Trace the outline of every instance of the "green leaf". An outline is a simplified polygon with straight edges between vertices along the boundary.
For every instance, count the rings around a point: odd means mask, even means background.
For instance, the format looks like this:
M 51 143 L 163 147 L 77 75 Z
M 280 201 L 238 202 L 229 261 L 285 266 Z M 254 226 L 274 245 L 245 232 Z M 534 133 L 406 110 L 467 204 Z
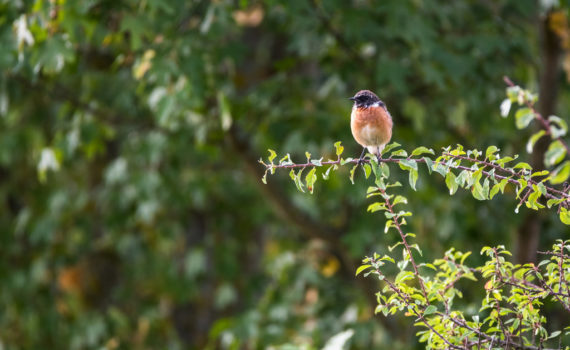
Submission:
M 386 310 L 386 306 L 381 304 L 378 304 L 375 309 L 374 313 L 377 314 L 381 312 L 384 312 Z
M 293 163 L 290 157 L 290 155 L 288 152 L 281 160 L 280 158 L 279 165 L 292 165 Z
M 422 251 L 417 243 L 412 245 L 409 247 L 417 250 L 420 255 L 420 256 L 424 256 L 423 255 Z
M 429 305 L 424 311 L 423 315 L 426 316 L 435 313 L 437 311 L 437 307 L 433 305 Z
M 567 225 L 570 225 L 570 211 L 563 207 L 560 207 L 560 212 L 559 216 L 561 221 L 562 222 Z
M 404 197 L 400 195 L 397 195 L 393 201 L 392 204 L 394 206 L 401 203 L 406 204 L 408 203 L 407 199 Z
M 532 135 L 527 143 L 526 148 L 526 149 L 528 153 L 532 153 L 534 148 L 534 146 L 539 139 L 546 134 L 544 130 L 540 130 Z
M 550 123 L 550 130 L 552 138 L 554 139 L 565 136 L 568 130 L 568 126 L 565 120 L 557 116 L 552 115 L 547 119 Z
M 272 163 L 273 163 L 273 161 L 277 156 L 276 152 L 271 149 L 268 149 L 268 150 L 270 154 L 268 158 L 269 162 Z
M 334 164 L 330 166 L 329 167 L 322 175 L 322 176 L 324 180 L 328 180 L 331 169 L 337 170 L 337 166 L 338 165 Z
M 418 168 L 417 164 L 415 161 L 407 159 L 401 159 L 399 162 L 400 168 L 402 168 L 404 170 L 408 170 L 412 169 L 417 170 Z
M 395 283 L 398 284 L 399 284 L 407 280 L 413 279 L 414 277 L 413 273 L 411 271 L 407 271 L 406 270 L 399 272 L 395 279 Z
M 482 191 L 484 195 L 484 196 L 487 200 L 489 196 L 490 183 L 488 178 L 484 178 L 486 179 L 483 182 Z
M 447 186 L 449 189 L 449 191 L 450 195 L 454 195 L 458 188 L 458 185 L 456 181 L 456 177 L 454 173 L 451 171 L 450 170 L 447 174 L 445 181 Z
M 488 191 L 486 194 L 483 187 L 480 183 L 479 181 L 475 181 L 472 188 L 472 196 L 478 200 L 485 200 L 487 199 Z M 488 185 L 487 187 L 487 192 L 488 190 Z
M 543 171 L 538 171 L 531 174 L 531 177 L 545 176 L 549 174 L 549 171 L 547 170 L 541 170 Z
M 485 157 L 488 159 L 492 160 L 495 158 L 491 159 L 491 156 L 494 156 L 495 153 L 500 150 L 496 147 L 497 146 L 492 145 L 488 147 L 485 154 L 487 155 Z
M 370 204 L 367 209 L 368 212 L 373 212 L 371 213 L 381 210 L 386 210 L 386 207 L 384 203 L 376 202 L 371 204 Z
M 383 161 L 380 165 L 380 170 L 383 177 L 388 178 L 389 178 L 390 174 L 390 170 L 388 164 L 384 162 Z
M 387 220 L 385 226 L 384 233 L 386 234 L 389 230 L 391 227 L 395 227 L 393 220 Z
M 508 183 L 508 179 L 503 179 L 498 183 L 493 186 L 490 192 L 490 199 L 492 199 L 500 190 L 502 194 L 503 192 L 504 194 L 504 189 L 507 183 Z
M 398 150 L 397 150 L 393 152 L 392 151 L 391 157 L 406 157 L 408 156 L 406 151 L 402 149 Z
M 507 157 L 502 158 L 495 161 L 498 165 L 503 166 L 507 163 L 512 161 L 513 160 L 517 158 L 517 156 L 515 156 L 515 158 L 507 156 Z
M 470 182 L 471 177 L 472 177 L 470 172 L 467 170 L 463 170 L 456 178 L 456 183 L 461 187 L 465 187 L 465 184 Z
M 388 152 L 393 149 L 401 146 L 400 144 L 396 142 L 389 143 L 391 144 L 386 145 L 382 153 L 385 154 Z
M 309 172 L 306 177 L 306 183 L 307 187 L 311 194 L 312 194 L 314 189 L 314 185 L 317 179 L 316 170 L 316 169 L 314 166 Z
M 435 154 L 433 150 L 434 149 L 429 149 L 423 146 L 421 146 L 417 148 L 411 153 L 411 157 L 421 155 L 427 153 L 434 155 Z
M 563 198 L 561 199 L 551 199 L 547 201 L 547 207 L 550 208 L 554 205 L 557 205 L 563 202 L 564 202 L 565 199 Z
M 516 126 L 518 129 L 522 129 L 527 127 L 528 125 L 535 117 L 534 113 L 530 108 L 524 107 L 525 108 L 521 108 L 516 112 L 515 116 L 516 122 Z
M 492 293 L 495 298 L 496 299 L 500 301 L 502 300 L 502 296 L 500 292 L 497 290 L 493 290 Z
M 534 184 L 533 186 L 533 191 L 527 198 L 525 205 L 529 208 L 534 210 L 538 210 L 539 208 L 544 207 L 544 206 L 537 202 L 541 194 L 538 190 Z
M 519 162 L 512 168 L 515 169 L 519 169 L 519 168 L 527 170 L 532 170 L 532 168 L 528 163 L 524 162 Z
M 550 334 L 548 338 L 549 339 L 554 338 L 560 335 L 561 333 L 561 331 L 559 330 L 557 331 L 555 331 Z
M 338 142 L 335 142 L 334 146 L 336 150 L 336 155 L 340 157 L 344 150 L 344 148 L 341 144 L 341 141 L 336 141 Z
M 363 168 L 364 174 L 366 179 L 368 179 L 370 175 L 372 170 L 370 165 L 366 163 L 364 165 L 363 163 Z
M 416 170 L 410 170 L 409 173 L 409 182 L 411 187 L 415 192 L 416 188 L 416 182 L 418 178 L 418 171 Z
M 434 163 L 433 171 L 437 172 L 445 178 L 449 169 L 449 168 L 439 163 Z
M 357 268 L 355 275 L 356 276 L 357 276 L 363 271 L 364 271 L 372 266 L 372 265 L 367 264 L 369 265 L 361 265 L 361 266 Z
M 562 183 L 568 179 L 570 175 L 570 161 L 567 160 L 561 164 L 556 168 L 552 171 L 551 176 L 549 180 L 550 183 L 554 184 L 558 184 Z
M 432 172 L 434 161 L 431 159 L 427 157 L 423 157 L 422 160 L 423 158 L 428 169 L 429 174 L 433 173 Z
M 552 142 L 548 148 L 547 152 L 545 153 L 544 160 L 546 166 L 549 167 L 553 166 L 557 164 L 564 159 L 565 155 L 566 155 L 566 151 L 563 144 L 559 140 L 555 140 L 557 141 Z
M 547 194 L 547 190 L 545 185 L 541 182 L 537 184 L 537 187 L 539 191 L 542 195 L 546 195 Z
M 292 179 L 295 183 L 296 185 L 298 190 L 302 192 L 306 192 L 304 190 L 304 186 L 301 180 L 301 176 L 304 169 L 300 169 L 298 173 L 296 175 L 293 168 L 290 173 L 291 180 Z
M 357 169 L 358 165 L 359 164 L 355 164 L 351 170 L 350 171 L 350 177 L 349 177 L 352 184 L 354 185 L 354 180 L 355 170 Z
M 509 86 L 511 87 L 507 87 L 506 92 L 507 96 L 512 102 L 516 102 L 518 101 L 518 97 L 520 94 L 521 90 L 520 86 Z

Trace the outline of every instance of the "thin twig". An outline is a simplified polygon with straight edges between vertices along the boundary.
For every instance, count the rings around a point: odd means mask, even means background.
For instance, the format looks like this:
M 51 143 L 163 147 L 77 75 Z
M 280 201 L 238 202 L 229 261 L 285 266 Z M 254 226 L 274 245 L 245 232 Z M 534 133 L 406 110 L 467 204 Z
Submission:
M 412 254 L 411 249 L 406 239 L 406 235 L 404 234 L 399 221 L 400 217 L 394 212 L 393 207 L 389 200 L 389 196 L 386 193 L 384 189 L 378 188 L 378 190 L 382 195 L 385 200 L 388 211 L 393 215 L 393 221 L 401 237 L 401 239 L 410 258 L 414 271 L 414 273 L 420 285 L 422 292 L 427 304 L 429 305 L 428 295 L 425 286 L 421 277 L 418 270 L 415 260 Z
M 524 99 L 525 105 L 531 110 L 535 117 L 540 123 L 542 127 L 545 131 L 545 134 L 552 136 L 550 128 L 550 121 L 546 120 L 534 107 L 533 103 L 526 99 Z M 566 150 L 566 154 L 570 155 L 570 148 L 566 142 L 559 136 L 553 139 L 558 140 L 563 146 Z M 516 86 L 509 77 L 505 76 L 502 78 L 509 87 L 514 87 Z
M 451 343 L 447 339 L 431 326 L 421 313 L 416 310 L 416 304 L 410 302 L 409 297 L 404 295 L 399 288 L 394 285 L 390 280 L 386 278 L 379 269 L 374 269 L 378 275 L 383 277 L 383 279 L 395 293 L 399 296 L 401 300 L 403 300 L 406 305 L 424 324 L 450 347 L 454 349 L 462 349 L 462 348 Z
M 521 175 L 507 168 L 503 168 L 496 164 L 474 158 L 458 155 L 454 155 L 450 153 L 444 152 L 443 155 L 450 156 L 457 158 L 491 167 L 495 169 L 503 171 L 511 175 L 511 176 L 515 176 L 519 177 Z M 549 191 L 557 194 L 570 200 L 570 195 L 567 193 L 545 185 Z M 539 182 L 531 179 L 526 182 L 532 185 L 538 185 Z
M 570 201 L 570 194 L 565 193 L 544 184 L 544 186 L 548 192 L 543 195 L 550 199 L 554 199 L 559 200 L 564 198 L 566 201 Z M 291 164 L 265 164 L 266 169 L 293 168 L 300 168 L 315 167 L 318 165 L 308 162 L 307 163 Z M 521 185 L 518 181 L 511 177 L 498 174 L 483 170 L 482 173 L 487 177 L 491 177 L 497 180 L 502 180 L 506 179 L 509 183 L 516 185 Z M 426 163 L 425 159 L 409 158 L 381 158 L 377 161 L 388 163 L 399 163 L 403 160 L 413 161 L 417 163 Z M 439 164 L 460 170 L 466 170 L 470 172 L 475 172 L 475 170 L 465 166 L 450 164 L 448 165 L 441 162 L 434 161 L 434 164 Z M 321 165 L 341 165 L 342 160 L 337 158 L 336 162 L 332 160 L 321 162 Z M 345 159 L 345 164 L 348 163 L 356 164 L 361 160 L 357 159 L 349 159 L 347 162 Z M 533 184 L 537 184 L 539 183 L 531 179 L 528 183 L 527 187 L 532 187 Z M 365 163 L 370 162 L 367 158 L 361 161 Z M 561 196 L 559 198 L 551 193 L 556 193 Z M 466 160 L 474 161 L 474 159 L 466 157 Z M 458 158 L 462 156 L 451 155 L 454 157 Z M 515 173 L 511 176 L 521 176 Z

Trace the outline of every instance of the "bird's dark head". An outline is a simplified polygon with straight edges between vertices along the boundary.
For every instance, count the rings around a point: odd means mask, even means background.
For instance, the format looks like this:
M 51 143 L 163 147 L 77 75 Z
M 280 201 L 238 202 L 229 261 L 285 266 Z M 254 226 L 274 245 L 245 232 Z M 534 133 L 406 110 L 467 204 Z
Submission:
M 375 104 L 380 106 L 384 106 L 384 104 L 379 98 L 376 94 L 369 90 L 362 90 L 357 92 L 354 97 L 348 98 L 354 102 L 356 107 L 363 108 L 367 108 Z

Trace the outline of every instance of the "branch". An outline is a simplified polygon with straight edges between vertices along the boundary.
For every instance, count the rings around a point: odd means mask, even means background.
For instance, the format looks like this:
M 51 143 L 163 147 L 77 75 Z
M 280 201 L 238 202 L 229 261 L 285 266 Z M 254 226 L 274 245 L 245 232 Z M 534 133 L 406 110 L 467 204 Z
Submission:
M 389 280 L 382 273 L 377 267 L 374 271 L 388 284 L 391 290 L 395 292 L 406 305 L 408 309 L 413 311 L 413 312 L 422 322 L 424 324 L 450 347 L 454 349 L 462 349 L 462 348 L 451 343 L 447 339 L 431 326 L 422 313 L 418 312 L 416 308 L 417 304 L 411 302 L 408 296 L 406 295 L 397 287 Z
M 557 350 L 555 349 L 551 349 L 542 347 L 530 346 L 526 345 L 526 346 L 521 347 L 521 345 L 513 341 L 508 342 L 503 340 L 498 339 L 498 340 L 494 337 L 490 336 L 483 332 L 479 330 L 469 326 L 464 320 L 450 316 L 449 319 L 454 323 L 461 327 L 463 327 L 473 332 L 479 336 L 491 342 L 498 342 L 501 346 L 517 348 L 528 350 Z
M 294 205 L 280 189 L 277 185 L 269 184 L 265 185 L 258 181 L 254 181 L 257 186 L 275 212 L 284 222 L 291 223 L 299 230 L 306 239 L 320 239 L 328 244 L 332 254 L 338 258 L 341 264 L 341 276 L 350 284 L 354 283 L 354 273 L 358 262 L 352 258 L 340 240 L 341 230 L 314 219 Z M 227 148 L 239 156 L 254 179 L 258 179 L 263 174 L 254 155 L 258 152 L 253 150 L 249 141 L 252 137 L 234 123 L 226 135 L 227 140 L 231 147 Z M 372 308 L 376 303 L 375 293 L 377 286 L 373 281 L 365 279 L 357 279 L 357 282 Z M 406 333 L 402 331 L 402 327 L 398 325 L 392 320 L 385 318 L 378 318 L 378 320 L 387 330 L 391 334 L 402 339 L 406 337 Z
M 520 185 L 518 180 L 523 178 L 523 172 L 517 173 L 508 168 L 504 168 L 499 165 L 469 157 L 453 154 L 445 151 L 442 155 L 448 157 L 464 160 L 477 163 L 507 172 L 508 175 L 502 175 L 483 170 L 482 174 L 489 178 L 493 178 L 498 181 L 506 179 L 508 182 L 517 186 Z M 261 162 L 266 168 L 266 170 L 271 172 L 275 169 L 285 168 L 288 169 L 301 169 L 319 167 L 318 165 L 309 161 L 305 163 L 268 164 Z M 366 158 L 362 160 L 349 158 L 343 159 L 339 157 L 337 160 L 322 161 L 320 166 L 340 166 L 348 163 L 355 164 L 370 164 L 370 160 Z M 543 195 L 548 198 L 558 200 L 564 199 L 563 203 L 570 202 L 570 194 L 561 191 L 557 189 L 542 183 L 547 192 Z M 379 158 L 378 163 L 396 163 L 400 164 L 403 161 L 411 161 L 417 163 L 426 163 L 425 158 L 398 157 L 394 158 L 391 157 L 387 158 Z M 473 173 L 479 170 L 457 164 L 447 163 L 440 161 L 434 161 L 432 163 L 460 170 L 465 170 Z M 538 185 L 540 182 L 528 178 L 526 187 L 532 189 L 532 185 Z
M 418 269 L 405 235 L 401 228 L 400 220 L 400 216 L 395 213 L 393 209 L 393 206 L 390 201 L 390 196 L 388 196 L 384 190 L 378 187 L 378 191 L 382 194 L 382 196 L 385 200 L 386 206 L 389 213 L 393 215 L 393 221 L 396 228 L 400 235 L 402 241 L 404 245 L 409 257 L 413 267 L 415 276 L 417 278 L 427 305 L 430 305 L 428 295 L 426 291 L 425 286 L 421 277 L 418 271 Z
M 503 171 L 507 173 L 511 176 L 516 176 L 520 177 L 521 175 L 508 168 L 504 168 L 496 164 L 469 157 L 465 157 L 460 155 L 455 155 L 445 152 L 444 151 L 443 155 L 450 156 L 456 158 L 461 159 L 491 167 L 498 170 Z M 553 187 L 547 186 L 545 185 L 549 192 L 555 193 L 565 198 L 570 200 L 570 195 Z M 537 181 L 531 179 L 526 181 L 530 184 L 539 185 Z M 558 199 L 557 197 L 546 195 L 548 197 L 552 199 Z M 519 184 L 515 179 L 513 182 L 509 181 L 509 182 Z M 502 179 L 507 177 L 496 177 Z
M 546 135 L 552 136 L 551 129 L 551 122 L 546 119 L 534 108 L 534 104 L 530 101 L 528 99 L 524 99 L 525 105 L 531 110 L 534 115 L 535 119 L 537 119 L 544 130 Z M 570 148 L 564 139 L 560 136 L 553 139 L 558 140 L 566 149 L 566 153 L 570 155 Z M 514 87 L 516 86 L 509 77 L 505 76 L 502 78 L 509 87 Z

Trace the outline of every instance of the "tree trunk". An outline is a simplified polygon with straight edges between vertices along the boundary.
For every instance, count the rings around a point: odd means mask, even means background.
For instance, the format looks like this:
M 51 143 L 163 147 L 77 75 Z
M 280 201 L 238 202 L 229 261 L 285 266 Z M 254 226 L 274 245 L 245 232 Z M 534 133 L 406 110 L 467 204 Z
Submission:
M 557 99 L 560 59 L 562 51 L 560 43 L 560 38 L 554 33 L 550 27 L 551 13 L 549 13 L 539 20 L 540 45 L 542 56 L 540 71 L 538 111 L 545 118 L 554 113 Z M 518 263 L 536 262 L 536 252 L 538 248 L 542 220 L 542 216 L 538 211 L 528 210 L 522 224 L 519 228 L 516 246 L 516 259 Z M 543 137 L 535 145 L 531 160 L 531 165 L 536 171 L 544 169 L 543 159 L 550 140 L 549 138 Z M 540 130 L 540 126 L 536 125 L 536 131 Z

